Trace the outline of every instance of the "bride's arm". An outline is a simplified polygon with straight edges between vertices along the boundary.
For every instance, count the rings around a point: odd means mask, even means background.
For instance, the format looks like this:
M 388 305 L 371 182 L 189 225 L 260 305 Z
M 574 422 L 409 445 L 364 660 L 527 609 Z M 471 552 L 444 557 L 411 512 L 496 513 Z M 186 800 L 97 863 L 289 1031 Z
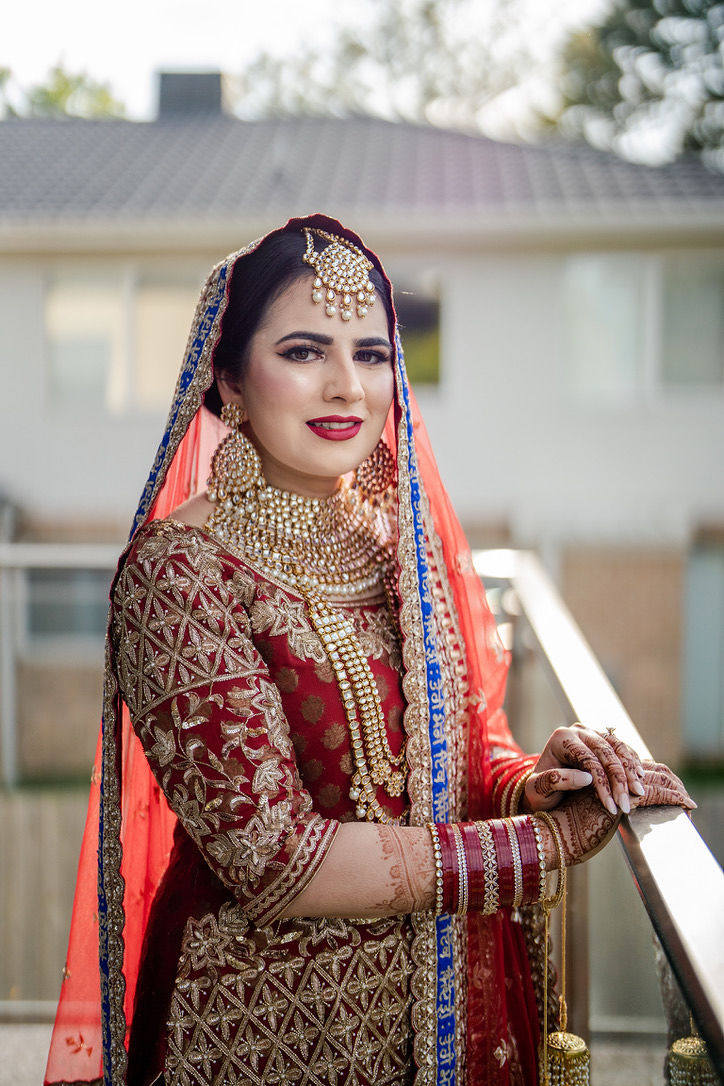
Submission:
M 347 822 L 341 825 L 323 863 L 309 882 L 284 912 L 285 916 L 344 916 L 371 917 L 433 909 L 435 901 L 435 868 L 431 837 L 427 827 L 400 827 Z M 610 814 L 601 802 L 594 786 L 567 795 L 559 806 L 549 812 L 559 832 L 566 866 L 571 866 L 591 858 L 613 837 L 621 816 Z M 632 797 L 632 807 L 673 804 L 689 808 L 694 805 L 680 780 L 664 765 L 644 762 L 642 780 L 644 795 Z M 558 859 L 554 839 L 547 825 L 541 821 L 539 825 L 546 869 L 550 871 L 557 867 Z
M 435 904 L 435 864 L 431 836 L 427 827 L 406 827 L 361 823 L 345 823 L 340 826 L 323 862 L 313 877 L 283 912 L 285 916 L 376 917 L 434 909 Z M 540 824 L 541 838 L 547 871 L 557 867 L 557 852 L 551 832 L 545 824 Z M 559 829 L 564 837 L 564 850 L 568 856 L 576 855 L 580 861 L 582 838 L 574 836 L 560 821 Z M 594 832 L 597 838 L 608 830 L 612 820 L 602 811 L 603 816 Z M 591 832 L 587 841 L 590 848 Z

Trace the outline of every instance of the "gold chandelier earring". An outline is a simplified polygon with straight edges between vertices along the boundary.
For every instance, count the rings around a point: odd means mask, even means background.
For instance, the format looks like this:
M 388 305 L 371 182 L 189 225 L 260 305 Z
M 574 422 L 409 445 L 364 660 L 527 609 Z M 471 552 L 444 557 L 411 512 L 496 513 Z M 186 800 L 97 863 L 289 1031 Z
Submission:
M 219 504 L 227 504 L 229 508 L 239 504 L 244 493 L 254 488 L 261 488 L 266 485 L 259 455 L 253 444 L 241 431 L 241 427 L 246 418 L 246 414 L 242 406 L 234 402 L 223 405 L 221 412 L 221 419 L 232 432 L 219 445 L 213 455 L 210 475 L 208 481 L 208 497 L 211 502 Z
M 355 485 L 364 499 L 376 505 L 384 505 L 389 499 L 395 482 L 396 470 L 395 461 L 389 448 L 385 441 L 381 437 L 377 444 L 370 454 L 357 468 L 355 472 Z

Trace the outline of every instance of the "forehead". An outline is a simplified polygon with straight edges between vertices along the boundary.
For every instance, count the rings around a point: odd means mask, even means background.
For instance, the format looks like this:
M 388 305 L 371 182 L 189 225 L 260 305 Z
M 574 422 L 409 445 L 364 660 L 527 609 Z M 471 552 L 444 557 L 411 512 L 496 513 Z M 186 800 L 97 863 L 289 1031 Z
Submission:
M 295 280 L 268 306 L 259 330 L 281 335 L 297 330 L 315 332 L 341 339 L 356 339 L 373 336 L 389 339 L 386 311 L 381 299 L 377 298 L 364 317 L 358 317 L 354 310 L 350 320 L 344 322 L 338 312 L 332 317 L 327 316 L 323 303 L 313 302 L 312 295 L 314 275 L 308 274 Z

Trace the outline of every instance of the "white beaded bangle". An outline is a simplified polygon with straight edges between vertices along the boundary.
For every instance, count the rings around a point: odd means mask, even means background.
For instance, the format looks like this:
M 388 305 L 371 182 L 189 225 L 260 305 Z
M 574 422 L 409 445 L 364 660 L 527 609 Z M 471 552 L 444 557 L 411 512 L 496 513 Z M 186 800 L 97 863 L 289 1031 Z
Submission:
M 443 869 L 442 852 L 438 833 L 436 825 L 431 822 L 427 826 L 431 836 L 434 854 L 435 870 L 435 915 L 441 915 L 443 911 L 444 896 L 443 889 Z
M 511 848 L 512 856 L 514 880 L 514 891 L 512 905 L 513 910 L 519 908 L 522 902 L 523 894 L 522 861 L 521 863 L 520 849 L 515 828 L 511 820 L 505 819 L 504 821 Z
M 458 863 L 458 890 L 457 913 L 464 916 L 467 912 L 469 897 L 469 890 L 467 866 L 464 844 L 459 826 L 455 823 L 451 823 L 451 827 L 455 841 Z
M 539 895 L 538 900 L 543 901 L 546 889 L 546 864 L 541 833 L 539 823 L 537 817 L 532 817 L 531 823 L 536 842 L 536 847 L 539 865 Z

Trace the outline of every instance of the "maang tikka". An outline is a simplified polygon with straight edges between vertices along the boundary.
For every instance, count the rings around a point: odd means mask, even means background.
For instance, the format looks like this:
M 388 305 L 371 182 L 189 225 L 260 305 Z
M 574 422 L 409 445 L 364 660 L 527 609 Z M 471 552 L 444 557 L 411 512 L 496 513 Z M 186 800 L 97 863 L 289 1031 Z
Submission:
M 337 294 L 341 298 L 340 317 L 346 321 L 351 320 L 354 304 L 358 318 L 364 317 L 375 300 L 375 288 L 368 275 L 374 266 L 361 250 L 351 242 L 320 229 L 303 227 L 306 240 L 306 250 L 301 259 L 313 268 L 316 274 L 313 281 L 312 300 L 318 304 L 324 301 L 326 314 L 332 318 L 337 312 Z M 314 236 L 330 242 L 320 253 L 315 250 Z
M 221 419 L 232 432 L 219 444 L 213 456 L 210 475 L 208 481 L 208 498 L 222 509 L 227 502 L 234 506 L 240 502 L 242 494 L 254 487 L 260 488 L 266 485 L 259 455 L 253 444 L 240 430 L 246 416 L 243 408 L 237 403 L 232 402 L 224 405 L 221 411 Z

